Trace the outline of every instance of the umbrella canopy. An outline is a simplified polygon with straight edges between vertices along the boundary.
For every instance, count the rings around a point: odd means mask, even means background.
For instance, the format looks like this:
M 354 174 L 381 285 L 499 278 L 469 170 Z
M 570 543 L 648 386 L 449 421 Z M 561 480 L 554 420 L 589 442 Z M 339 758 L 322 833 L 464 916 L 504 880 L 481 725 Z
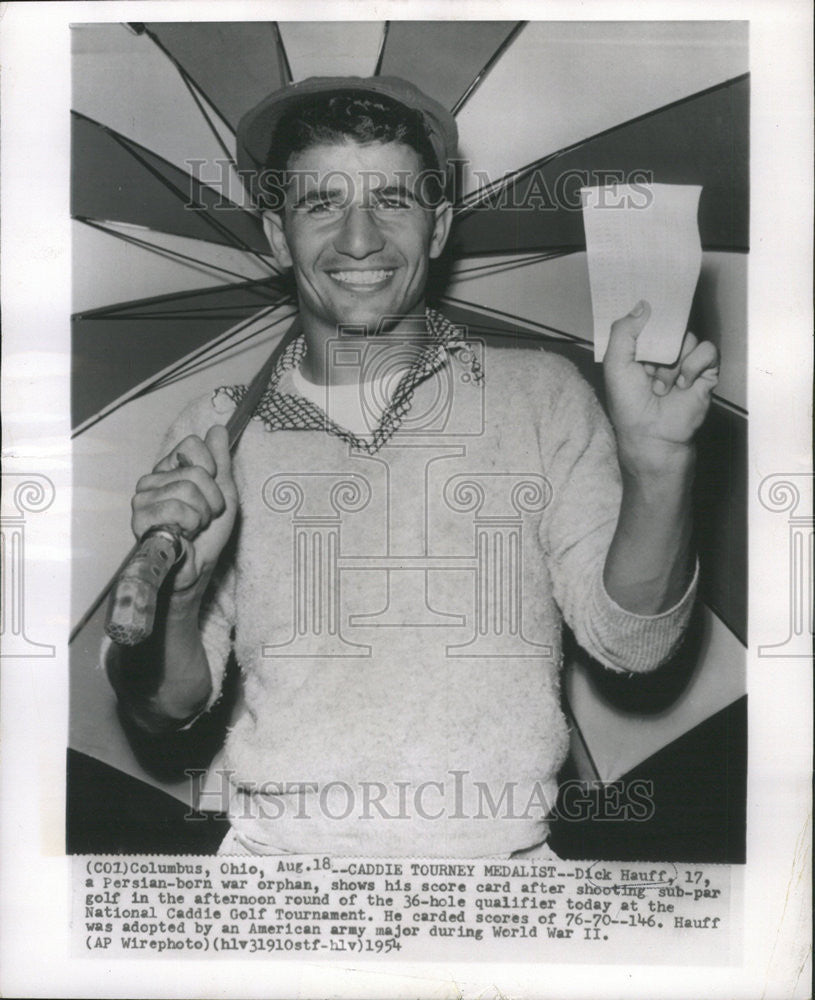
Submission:
M 435 290 L 442 310 L 474 335 L 502 343 L 540 343 L 573 359 L 596 386 L 599 376 L 591 351 L 592 314 L 578 187 L 629 179 L 703 185 L 699 218 L 704 259 L 690 326 L 718 342 L 723 356 L 721 380 L 700 449 L 700 545 L 707 608 L 704 649 L 689 685 L 670 713 L 645 721 L 635 751 L 625 736 L 625 713 L 598 694 L 587 672 L 575 669 L 568 682 L 572 704 L 602 777 L 613 777 L 741 694 L 742 646 L 746 636 L 746 404 L 745 397 L 746 255 L 748 244 L 748 89 L 746 27 L 728 22 L 404 22 L 101 23 L 74 27 L 72 212 L 74 216 L 73 418 L 75 429 L 75 618 L 91 603 L 129 545 L 127 503 L 137 471 L 151 467 L 163 431 L 187 400 L 219 384 L 248 381 L 293 311 L 290 285 L 274 269 L 260 223 L 235 170 L 235 128 L 242 114 L 270 91 L 289 81 L 316 75 L 400 75 L 411 79 L 457 114 L 463 160 L 456 197 L 449 280 Z M 105 735 L 76 720 L 72 745 L 124 766 Z M 92 659 L 99 621 L 76 642 L 77 660 Z M 85 698 L 109 699 L 109 691 L 89 694 L 80 668 L 74 688 Z

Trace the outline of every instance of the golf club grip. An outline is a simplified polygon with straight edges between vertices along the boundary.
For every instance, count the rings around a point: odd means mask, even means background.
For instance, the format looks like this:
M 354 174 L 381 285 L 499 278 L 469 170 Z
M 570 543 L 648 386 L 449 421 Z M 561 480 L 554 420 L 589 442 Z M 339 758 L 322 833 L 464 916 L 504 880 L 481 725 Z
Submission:
M 108 636 L 117 644 L 130 647 L 145 641 L 152 634 L 159 591 L 168 573 L 179 557 L 182 550 L 179 531 L 174 525 L 163 525 L 148 532 L 142 537 L 111 592 L 111 600 L 105 630 Z

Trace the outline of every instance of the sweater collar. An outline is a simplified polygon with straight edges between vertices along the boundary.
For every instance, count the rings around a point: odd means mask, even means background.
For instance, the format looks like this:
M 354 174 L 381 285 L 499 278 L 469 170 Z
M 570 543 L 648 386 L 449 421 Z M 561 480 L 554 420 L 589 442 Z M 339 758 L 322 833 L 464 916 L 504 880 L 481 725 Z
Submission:
M 410 409 L 414 392 L 419 385 L 446 365 L 451 353 L 459 353 L 459 360 L 469 368 L 473 382 L 483 381 L 483 372 L 473 352 L 467 350 L 464 328 L 456 326 L 436 309 L 427 308 L 425 314 L 427 342 L 403 376 L 371 437 L 360 437 L 331 421 L 322 410 L 313 403 L 299 395 L 280 391 L 281 380 L 285 373 L 299 367 L 306 353 L 306 342 L 302 333 L 285 349 L 270 379 L 268 386 L 252 418 L 262 422 L 266 430 L 308 430 L 329 433 L 370 454 L 377 452 L 397 431 Z M 247 385 L 219 387 L 213 396 L 225 395 L 237 405 L 247 391 Z

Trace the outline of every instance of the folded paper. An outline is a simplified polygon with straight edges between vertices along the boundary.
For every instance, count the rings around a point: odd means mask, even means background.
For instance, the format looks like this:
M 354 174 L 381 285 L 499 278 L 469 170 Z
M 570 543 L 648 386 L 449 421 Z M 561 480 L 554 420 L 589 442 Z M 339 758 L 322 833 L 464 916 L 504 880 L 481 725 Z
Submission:
M 638 361 L 670 365 L 678 359 L 701 266 L 702 253 L 697 217 L 701 185 L 637 184 L 582 188 L 581 192 L 594 325 L 594 352 L 596 361 L 603 361 L 612 323 L 627 314 L 641 299 L 650 303 L 651 315 L 637 342 L 636 357 Z

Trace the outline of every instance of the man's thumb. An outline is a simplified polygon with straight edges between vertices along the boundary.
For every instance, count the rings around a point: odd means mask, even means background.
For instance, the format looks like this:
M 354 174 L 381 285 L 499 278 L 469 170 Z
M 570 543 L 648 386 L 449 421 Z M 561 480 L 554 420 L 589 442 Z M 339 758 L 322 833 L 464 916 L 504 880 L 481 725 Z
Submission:
M 606 362 L 613 364 L 629 363 L 635 359 L 637 338 L 647 323 L 651 313 L 650 305 L 646 300 L 640 300 L 634 307 L 629 314 L 617 320 L 612 324 L 605 358 Z
M 229 447 L 228 434 L 225 426 L 216 424 L 209 428 L 205 437 L 205 442 L 216 462 L 217 473 L 216 477 L 219 483 L 228 482 L 231 486 L 232 478 L 231 457 Z

